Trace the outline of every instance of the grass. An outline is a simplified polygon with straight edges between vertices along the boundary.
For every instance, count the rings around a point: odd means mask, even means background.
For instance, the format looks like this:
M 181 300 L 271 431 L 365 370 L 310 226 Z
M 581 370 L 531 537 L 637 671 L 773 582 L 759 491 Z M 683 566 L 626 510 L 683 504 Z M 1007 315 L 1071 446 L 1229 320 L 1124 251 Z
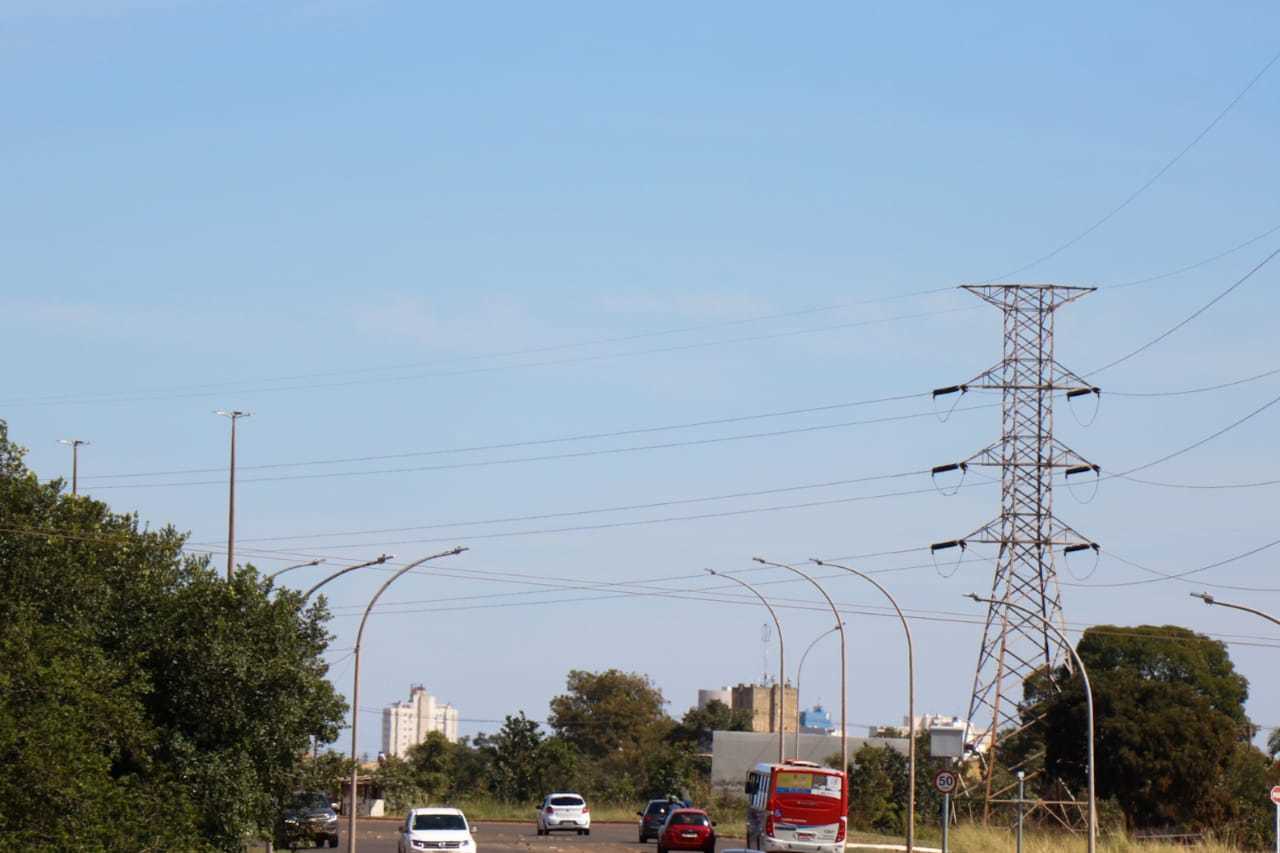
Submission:
M 1016 846 L 1012 830 L 971 825 L 962 825 L 953 828 L 949 836 L 949 853 L 1012 853 Z M 1187 845 L 1156 842 L 1137 841 L 1121 836 L 1099 837 L 1098 853 L 1225 853 L 1240 853 L 1239 848 L 1219 843 L 1211 842 Z M 1036 830 L 1024 834 L 1023 853 L 1085 853 L 1087 846 L 1085 837 Z M 850 833 L 850 850 L 857 850 L 853 842 L 860 841 L 871 843 L 903 843 L 903 838 Z M 936 848 L 940 847 L 940 831 L 931 828 L 917 834 L 916 845 Z

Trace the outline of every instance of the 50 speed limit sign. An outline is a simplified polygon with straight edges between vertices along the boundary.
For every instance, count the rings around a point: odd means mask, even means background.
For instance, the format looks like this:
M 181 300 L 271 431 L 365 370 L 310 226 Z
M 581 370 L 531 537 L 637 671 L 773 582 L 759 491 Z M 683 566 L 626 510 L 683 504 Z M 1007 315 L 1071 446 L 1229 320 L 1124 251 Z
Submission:
M 939 793 L 946 794 L 950 794 L 954 792 L 958 784 L 958 778 L 955 772 L 946 769 L 937 771 L 934 777 L 933 782 L 935 788 Z

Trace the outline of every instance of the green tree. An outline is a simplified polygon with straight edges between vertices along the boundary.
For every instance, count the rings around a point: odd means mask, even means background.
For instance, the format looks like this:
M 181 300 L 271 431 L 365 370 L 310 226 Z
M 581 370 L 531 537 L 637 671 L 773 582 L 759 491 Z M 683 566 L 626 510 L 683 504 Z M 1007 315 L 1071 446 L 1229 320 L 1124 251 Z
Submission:
M 445 800 L 451 792 L 451 786 L 455 764 L 455 752 L 457 748 L 441 732 L 434 731 L 428 733 L 423 741 L 410 747 L 406 756 L 409 766 L 418 788 L 425 793 L 427 800 Z
M 491 768 L 490 785 L 491 791 L 502 800 L 512 802 L 529 802 L 539 795 L 542 779 L 537 756 L 543 739 L 538 722 L 527 719 L 523 711 L 516 716 L 508 715 L 498 733 L 486 739 L 483 749 L 490 754 L 489 764 Z
M 1268 753 L 1273 759 L 1280 755 L 1280 728 L 1272 730 L 1267 742 L 1268 748 Z
M 428 805 L 431 793 L 422 787 L 411 763 L 404 759 L 394 756 L 387 756 L 381 759 L 373 774 L 373 782 L 382 792 L 387 809 L 391 813 L 402 813 L 412 808 Z
M 325 679 L 326 614 L 322 601 L 302 613 L 297 594 L 269 595 L 270 587 L 249 567 L 228 583 L 203 560 L 182 555 L 183 536 L 173 529 L 145 530 L 135 516 L 114 514 L 102 502 L 63 493 L 61 481 L 42 483 L 22 465 L 22 451 L 8 441 L 7 425 L 0 423 L 0 661 L 0 757 L 7 772 L 0 775 L 0 847 L 7 849 L 239 849 L 246 836 L 270 827 L 277 803 L 291 790 L 312 735 L 327 743 L 335 737 L 345 706 Z
M 712 732 L 717 731 L 751 731 L 751 712 L 744 709 L 733 710 L 718 700 L 711 700 L 704 708 L 690 708 L 668 736 L 670 742 L 703 751 L 709 751 L 712 744 Z
M 1096 627 L 1085 632 L 1077 649 L 1088 670 L 1094 691 L 1097 738 L 1097 781 L 1099 798 L 1114 798 L 1131 828 L 1178 826 L 1221 831 L 1246 831 L 1265 804 L 1256 792 L 1250 795 L 1256 807 L 1237 800 L 1240 775 L 1257 774 L 1260 764 L 1249 755 L 1252 750 L 1265 762 L 1265 756 L 1247 743 L 1252 731 L 1244 711 L 1248 682 L 1235 671 L 1224 644 L 1178 626 Z M 1044 725 L 1037 727 L 1045 744 L 1044 765 L 1049 777 L 1076 791 L 1084 789 L 1086 770 L 1086 713 L 1081 680 L 1064 669 L 1055 674 L 1056 690 L 1042 677 L 1027 681 L 1028 714 L 1045 713 Z
M 661 738 L 671 729 L 672 722 L 663 710 L 665 702 L 661 692 L 647 676 L 611 669 L 601 673 L 572 670 L 567 677 L 567 692 L 550 700 L 550 725 L 556 734 L 564 738 L 586 756 L 595 759 L 604 758 L 624 749 L 641 747 Z

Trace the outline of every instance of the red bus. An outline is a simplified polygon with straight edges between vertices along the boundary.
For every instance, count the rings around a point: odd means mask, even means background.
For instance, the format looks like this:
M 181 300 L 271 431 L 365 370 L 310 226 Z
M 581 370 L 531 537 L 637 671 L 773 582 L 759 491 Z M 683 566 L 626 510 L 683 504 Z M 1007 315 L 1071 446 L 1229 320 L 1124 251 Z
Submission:
M 764 851 L 793 851 L 797 853 L 843 853 L 846 839 L 848 799 L 845 773 L 810 762 L 792 760 L 781 764 L 759 764 L 749 773 L 745 789 L 749 799 L 747 822 L 747 848 Z

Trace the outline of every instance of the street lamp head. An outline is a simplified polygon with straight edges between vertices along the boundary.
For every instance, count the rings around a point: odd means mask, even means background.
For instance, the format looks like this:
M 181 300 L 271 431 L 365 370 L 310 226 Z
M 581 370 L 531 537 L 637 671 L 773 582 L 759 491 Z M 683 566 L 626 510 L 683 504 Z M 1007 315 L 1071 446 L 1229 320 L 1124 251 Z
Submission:
M 374 564 L 383 564 L 389 560 L 394 559 L 396 555 L 392 554 L 387 554 L 383 553 L 375 561 L 374 559 Z
M 709 568 L 707 568 L 703 570 L 709 574 L 709 575 L 713 576 L 717 576 L 718 573 L 714 570 Z
M 1208 605 L 1212 605 L 1216 603 L 1215 598 L 1210 594 L 1206 592 L 1201 592 L 1199 593 L 1190 593 L 1190 597 L 1198 598 L 1204 601 Z
M 981 602 L 983 599 L 976 593 L 971 592 L 964 595 L 964 597 L 969 598 L 977 602 Z
M 818 558 L 810 558 L 810 562 L 811 562 L 819 566 L 823 566 L 828 565 L 824 561 Z

